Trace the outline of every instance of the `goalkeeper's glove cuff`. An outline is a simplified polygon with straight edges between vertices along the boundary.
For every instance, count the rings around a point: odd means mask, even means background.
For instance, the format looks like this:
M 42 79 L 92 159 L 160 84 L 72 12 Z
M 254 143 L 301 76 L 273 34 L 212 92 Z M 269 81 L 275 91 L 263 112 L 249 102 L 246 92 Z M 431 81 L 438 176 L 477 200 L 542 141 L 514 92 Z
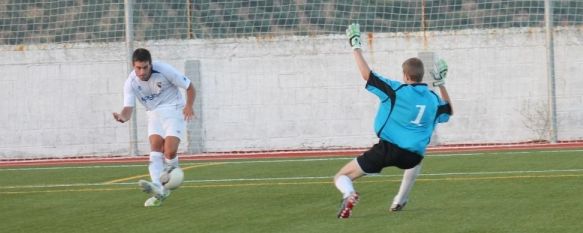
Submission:
M 438 80 L 434 81 L 432 85 L 435 87 L 439 87 L 445 85 L 445 81 L 442 79 L 443 80 Z
M 360 35 L 357 35 L 353 36 L 353 37 L 349 39 L 349 43 L 352 48 L 355 49 L 360 49 L 362 47 L 362 43 L 361 40 Z

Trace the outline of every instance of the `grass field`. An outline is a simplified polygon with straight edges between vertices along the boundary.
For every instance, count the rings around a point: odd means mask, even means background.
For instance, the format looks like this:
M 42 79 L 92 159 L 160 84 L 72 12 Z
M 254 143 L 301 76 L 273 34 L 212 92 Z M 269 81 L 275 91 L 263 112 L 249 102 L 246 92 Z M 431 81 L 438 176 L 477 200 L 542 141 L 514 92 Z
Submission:
M 332 175 L 351 158 L 345 157 L 206 161 L 181 163 L 186 175 L 186 183 L 172 194 L 161 208 L 144 208 L 143 203 L 148 197 L 137 188 L 136 181 L 146 176 L 146 164 L 128 164 L 0 168 L 0 232 L 276 232 L 485 232 L 530 232 L 583 232 L 583 150 L 552 151 L 496 152 L 441 155 L 429 155 L 424 161 L 424 166 L 405 210 L 396 214 L 387 211 L 390 201 L 397 191 L 402 172 L 395 168 L 386 168 L 381 175 L 361 178 L 355 184 L 362 198 L 349 220 L 335 219 L 340 197 L 331 180 Z

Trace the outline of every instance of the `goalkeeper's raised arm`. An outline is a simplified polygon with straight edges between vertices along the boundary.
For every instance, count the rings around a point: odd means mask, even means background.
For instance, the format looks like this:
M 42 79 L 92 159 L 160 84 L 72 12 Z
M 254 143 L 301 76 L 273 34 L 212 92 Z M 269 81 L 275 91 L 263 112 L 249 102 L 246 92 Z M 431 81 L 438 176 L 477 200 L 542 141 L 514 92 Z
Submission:
M 445 81 L 447 77 L 448 71 L 448 65 L 446 61 L 445 60 L 440 58 L 435 63 L 433 68 L 430 72 L 431 77 L 434 79 L 433 86 L 438 87 L 440 91 L 442 99 L 449 104 L 450 110 L 450 115 L 453 115 L 453 112 L 452 103 L 446 88 L 445 87 Z
M 363 56 L 361 48 L 362 46 L 360 29 L 359 28 L 359 24 L 354 23 L 350 25 L 346 30 L 346 34 L 349 40 L 349 43 L 353 50 L 353 54 L 358 68 L 361 74 L 362 78 L 366 81 L 368 81 L 371 71 L 371 70 Z

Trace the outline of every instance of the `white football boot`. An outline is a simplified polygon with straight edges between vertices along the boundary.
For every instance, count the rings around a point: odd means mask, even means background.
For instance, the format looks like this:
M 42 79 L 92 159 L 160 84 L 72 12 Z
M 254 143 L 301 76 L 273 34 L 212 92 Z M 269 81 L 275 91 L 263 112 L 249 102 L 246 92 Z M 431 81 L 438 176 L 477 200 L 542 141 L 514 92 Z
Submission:
M 160 206 L 165 199 L 170 195 L 170 190 L 168 190 L 161 186 L 145 180 L 140 180 L 138 183 L 140 187 L 141 187 L 143 191 L 151 195 L 151 196 L 144 204 L 145 207 L 155 207 Z

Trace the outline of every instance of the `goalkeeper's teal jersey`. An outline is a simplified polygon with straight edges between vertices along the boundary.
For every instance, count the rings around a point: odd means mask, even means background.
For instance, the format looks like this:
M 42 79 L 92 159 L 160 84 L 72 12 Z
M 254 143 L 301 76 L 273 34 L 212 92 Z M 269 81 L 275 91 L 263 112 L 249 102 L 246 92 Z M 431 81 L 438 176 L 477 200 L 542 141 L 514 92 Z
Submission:
M 424 155 L 432 134 L 437 123 L 447 122 L 451 113 L 451 108 L 449 104 L 445 102 L 435 93 L 428 88 L 426 84 L 422 83 L 410 84 L 403 84 L 397 81 L 390 80 L 381 76 L 375 72 L 372 71 L 366 85 L 366 89 L 379 97 L 381 102 L 375 120 L 375 131 L 378 137 L 394 144 L 402 148 L 420 155 Z

